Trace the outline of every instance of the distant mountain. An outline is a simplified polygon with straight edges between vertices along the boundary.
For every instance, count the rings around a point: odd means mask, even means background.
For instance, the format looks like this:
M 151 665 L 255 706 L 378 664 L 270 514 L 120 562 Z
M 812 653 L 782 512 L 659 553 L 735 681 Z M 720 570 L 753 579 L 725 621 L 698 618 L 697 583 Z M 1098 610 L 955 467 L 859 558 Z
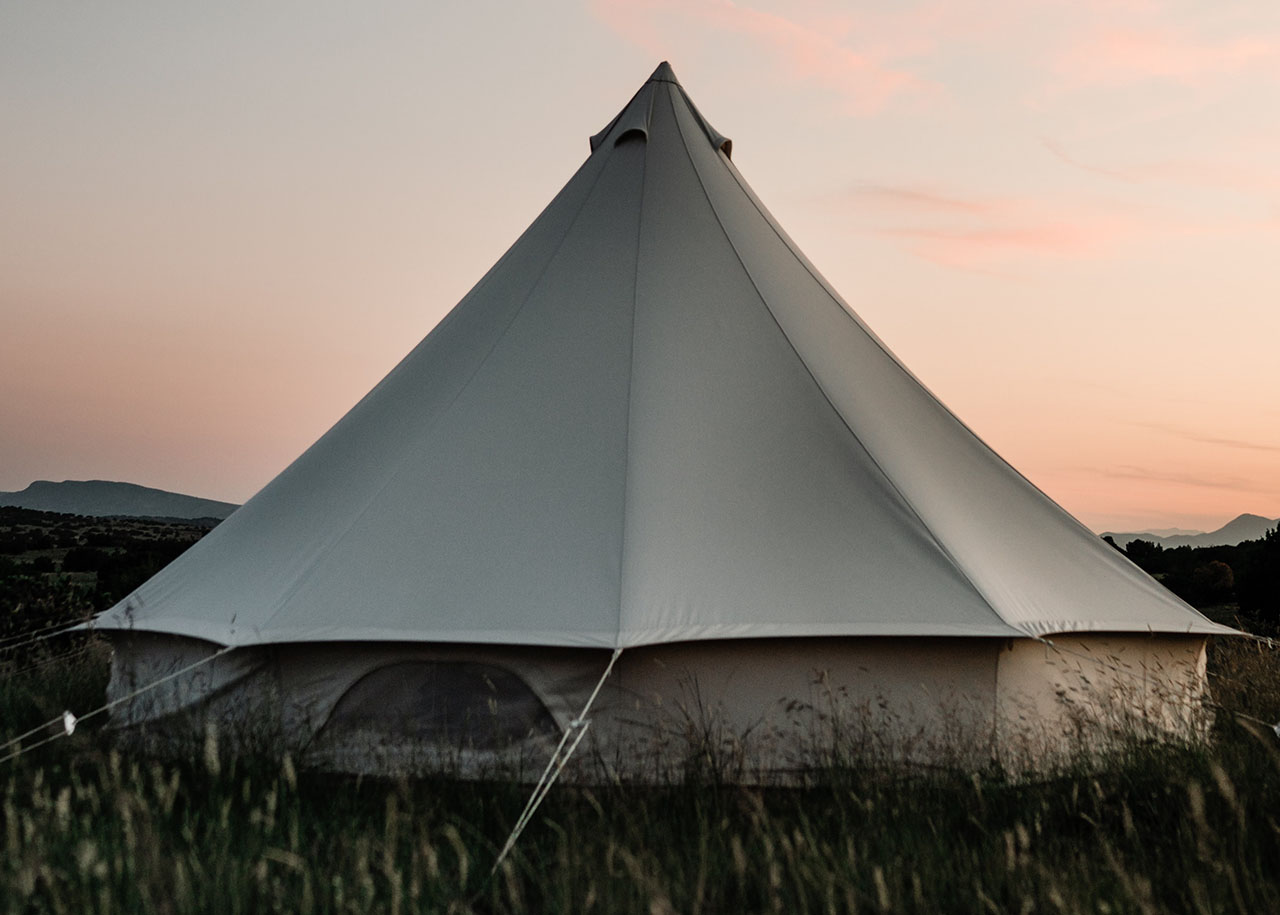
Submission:
M 1180 535 L 1198 535 L 1206 532 L 1196 529 L 1168 528 L 1157 529 L 1153 528 L 1148 530 L 1144 533 L 1160 537 L 1170 537 Z
M 1166 548 L 1182 546 L 1203 547 L 1236 545 L 1244 541 L 1260 539 L 1266 532 L 1280 524 L 1280 519 L 1270 519 L 1247 513 L 1239 516 L 1218 530 L 1205 533 L 1183 533 L 1160 537 L 1159 532 L 1135 532 L 1125 533 L 1105 532 L 1100 536 L 1111 537 L 1121 548 L 1133 540 L 1139 539 L 1158 544 Z
M 95 480 L 91 481 L 36 481 L 20 492 L 0 492 L 0 506 L 13 506 L 36 510 L 94 516 L 118 516 L 193 519 L 198 518 L 224 518 L 237 508 L 235 504 L 199 498 L 129 483 Z

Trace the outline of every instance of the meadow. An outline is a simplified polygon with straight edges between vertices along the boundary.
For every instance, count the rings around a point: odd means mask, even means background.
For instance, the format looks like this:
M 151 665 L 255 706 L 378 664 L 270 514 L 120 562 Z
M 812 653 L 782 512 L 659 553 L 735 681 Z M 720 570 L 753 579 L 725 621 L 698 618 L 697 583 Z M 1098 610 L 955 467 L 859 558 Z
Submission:
M 2 764 L 4 854 L 0 869 L 0 912 L 22 912 L 639 912 L 1255 913 L 1280 910 L 1280 738 L 1261 722 L 1280 715 L 1280 655 L 1257 643 L 1231 639 L 1214 648 L 1216 722 L 1208 745 L 1184 747 L 1136 744 L 1093 766 L 1037 779 L 1013 778 L 1001 772 L 906 772 L 835 766 L 812 772 L 805 788 L 754 788 L 729 785 L 708 767 L 692 767 L 680 782 L 658 787 L 556 786 L 510 857 L 491 875 L 493 858 L 524 805 L 528 787 L 433 778 L 387 782 L 299 772 L 287 758 L 225 758 L 211 742 L 198 757 L 178 762 L 134 757 L 118 752 L 100 726 L 91 726 Z M 106 645 L 83 639 L 43 647 L 44 663 L 11 664 L 0 693 L 4 738 L 67 709 L 101 705 L 108 665 Z

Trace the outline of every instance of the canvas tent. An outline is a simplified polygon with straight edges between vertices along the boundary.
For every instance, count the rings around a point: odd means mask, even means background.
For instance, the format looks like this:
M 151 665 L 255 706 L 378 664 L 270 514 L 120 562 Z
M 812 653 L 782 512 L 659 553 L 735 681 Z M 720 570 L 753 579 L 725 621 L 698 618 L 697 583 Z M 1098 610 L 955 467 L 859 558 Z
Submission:
M 865 326 L 783 232 L 732 165 L 730 141 L 709 125 L 664 63 L 591 143 L 591 155 L 534 223 L 428 337 L 321 439 L 202 541 L 95 622 L 114 643 L 113 698 L 171 676 L 116 710 L 116 727 L 160 741 L 209 723 L 281 744 L 315 764 L 376 772 L 451 754 L 466 765 L 539 756 L 581 709 L 615 649 L 624 650 L 593 708 L 593 759 L 624 768 L 670 764 L 691 732 L 735 747 L 744 766 L 760 774 L 793 768 L 838 725 L 911 759 L 1010 757 L 1034 742 L 1060 752 L 1119 712 L 1162 730 L 1187 731 L 1204 684 L 1205 637 L 1231 631 L 1205 620 L 1083 527 L 998 457 L 934 397 Z M 179 677 L 170 675 L 221 650 L 215 660 Z

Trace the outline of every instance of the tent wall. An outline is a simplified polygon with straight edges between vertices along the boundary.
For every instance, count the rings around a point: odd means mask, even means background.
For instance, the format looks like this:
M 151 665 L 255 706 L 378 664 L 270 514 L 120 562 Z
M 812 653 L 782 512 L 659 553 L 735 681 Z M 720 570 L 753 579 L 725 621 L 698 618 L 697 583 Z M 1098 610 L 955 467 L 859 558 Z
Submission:
M 1108 749 L 1131 739 L 1204 738 L 1210 719 L 1205 701 L 1208 697 L 1206 637 L 1197 635 L 1113 635 L 1054 637 L 1049 644 L 1023 639 L 1006 641 L 998 655 L 996 740 L 1005 763 L 1012 768 L 1066 761 Z
M 1014 769 L 1054 765 L 1106 747 L 1123 736 L 1202 737 L 1205 692 L 1204 637 L 1098 635 L 1060 639 L 1054 647 L 1028 639 L 868 638 L 723 640 L 635 648 L 623 653 L 592 710 L 590 730 L 567 778 L 657 781 L 693 776 L 748 782 L 791 780 L 813 767 L 854 763 L 979 767 L 996 760 Z M 314 643 L 238 649 L 127 701 L 113 712 L 113 724 L 127 741 L 155 752 L 182 753 L 202 746 L 212 725 L 226 750 L 263 746 L 292 754 L 306 765 L 336 771 L 385 774 L 441 769 L 465 776 L 537 777 L 561 733 L 577 716 L 608 662 L 608 651 L 520 646 Z M 211 642 L 150 634 L 116 635 L 110 699 L 121 698 L 218 650 Z M 434 734 L 458 716 L 404 706 L 404 702 L 468 709 L 501 724 L 505 735 L 529 714 L 529 736 L 497 748 L 491 742 L 422 740 L 424 726 Z M 386 691 L 388 708 L 378 709 L 378 692 Z
M 761 639 L 673 644 L 630 650 L 620 657 L 612 687 L 595 718 L 595 745 L 606 765 L 664 779 L 712 767 L 715 775 L 750 781 L 782 777 L 819 765 L 855 761 L 980 765 L 990 758 L 995 681 L 995 639 L 843 638 L 835 639 Z
M 169 753 L 182 753 L 203 742 L 209 728 L 234 730 L 242 747 L 280 744 L 277 667 L 269 647 L 251 647 L 220 654 L 222 646 L 203 640 L 146 632 L 116 632 L 109 635 L 113 648 L 111 674 L 107 691 L 108 702 L 117 703 L 110 711 L 111 727 L 146 749 Z

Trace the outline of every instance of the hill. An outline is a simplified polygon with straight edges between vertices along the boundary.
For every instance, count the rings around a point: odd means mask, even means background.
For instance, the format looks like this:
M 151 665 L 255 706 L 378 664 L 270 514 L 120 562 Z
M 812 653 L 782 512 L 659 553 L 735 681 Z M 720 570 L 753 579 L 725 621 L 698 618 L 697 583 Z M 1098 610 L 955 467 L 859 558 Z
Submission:
M 92 516 L 195 519 L 200 518 L 224 519 L 239 506 L 231 503 L 205 499 L 129 483 L 97 480 L 52 482 L 42 480 L 33 482 L 23 490 L 16 492 L 0 492 L 0 506 L 10 506 L 42 511 Z
M 1280 524 L 1280 519 L 1271 519 L 1247 513 L 1239 516 L 1217 530 L 1205 533 L 1181 533 L 1161 537 L 1158 532 L 1131 532 L 1127 533 L 1105 532 L 1100 536 L 1111 537 L 1118 545 L 1123 546 L 1133 540 L 1144 540 L 1168 548 L 1183 546 L 1199 547 L 1234 546 L 1246 541 L 1260 539 L 1269 530 Z

